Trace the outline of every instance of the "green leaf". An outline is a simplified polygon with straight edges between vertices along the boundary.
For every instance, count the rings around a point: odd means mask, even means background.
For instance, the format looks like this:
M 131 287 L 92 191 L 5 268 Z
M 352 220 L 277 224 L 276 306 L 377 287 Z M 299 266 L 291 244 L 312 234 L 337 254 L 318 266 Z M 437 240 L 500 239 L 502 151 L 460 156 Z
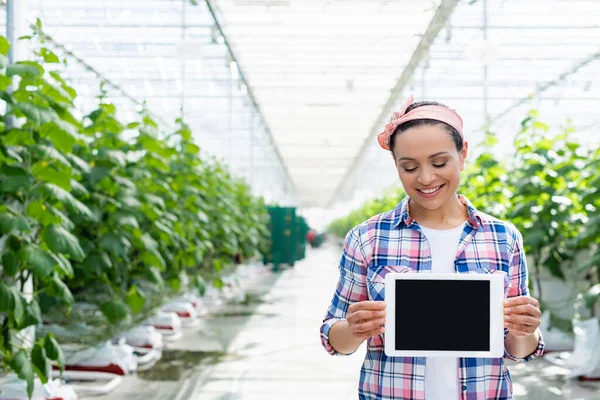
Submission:
M 25 310 L 23 307 L 23 303 L 21 300 L 22 295 L 18 292 L 16 286 L 13 290 L 13 307 L 12 311 L 14 320 L 15 318 L 15 322 L 19 327 L 23 322 L 24 317 L 25 319 Z
M 115 324 L 125 320 L 129 315 L 128 307 L 120 300 L 116 299 L 105 303 L 100 306 L 101 311 L 106 317 L 110 323 Z
M 13 357 L 10 361 L 9 365 L 11 368 L 17 375 L 20 379 L 26 381 L 27 385 L 27 395 L 31 398 L 33 392 L 34 386 L 34 374 L 33 367 L 31 362 L 28 358 L 25 350 L 19 350 Z
M 89 191 L 79 182 L 73 179 L 72 178 L 70 182 L 71 186 L 71 192 L 76 195 L 79 196 L 87 196 L 89 195 Z
M 205 295 L 207 288 L 208 284 L 207 283 L 200 275 L 196 274 L 194 277 L 194 283 L 201 297 Z
M 139 229 L 139 225 L 137 220 L 133 215 L 129 214 L 122 213 L 116 212 L 111 215 L 110 218 L 112 221 L 116 221 L 118 225 L 123 226 L 128 226 Z
M 532 128 L 541 130 L 545 132 L 547 132 L 549 131 L 549 127 L 547 124 L 537 121 L 536 120 L 533 124 Z
M 46 352 L 47 357 L 51 360 L 57 361 L 61 371 L 62 372 L 64 368 L 65 360 L 63 352 L 60 346 L 54 337 L 53 333 L 51 332 L 47 334 L 44 340 L 44 348 Z
M 52 224 L 61 224 L 63 221 L 61 217 L 52 212 L 52 208 L 50 208 L 41 201 L 32 202 L 28 205 L 26 210 L 28 215 L 38 221 L 42 225 L 46 226 Z
M 55 120 L 59 117 L 55 113 L 51 108 L 42 107 L 32 103 L 18 103 L 13 105 L 14 109 L 19 111 L 27 118 L 29 122 L 32 122 L 35 126 L 39 126 Z
M 22 232 L 27 232 L 31 231 L 31 226 L 29 225 L 27 217 L 23 215 L 14 215 L 10 213 L 5 213 L 0 213 L 0 234 L 7 234 L 13 232 L 21 233 Z
M 31 267 L 37 276 L 42 277 L 47 277 L 52 273 L 55 265 L 57 265 L 57 261 L 52 256 L 52 255 L 45 251 L 35 244 L 29 244 L 21 249 L 19 253 L 19 258 L 26 267 Z
M 67 191 L 63 189 L 58 186 L 51 183 L 46 183 L 40 187 L 40 191 L 44 193 L 51 198 L 59 201 L 63 203 L 70 211 L 78 214 L 84 217 L 89 220 L 93 221 L 97 221 L 97 217 L 86 205 L 82 203 L 74 197 Z
M 110 254 L 117 258 L 122 257 L 124 258 L 131 247 L 131 244 L 125 237 L 121 236 L 114 232 L 108 232 L 99 239 L 98 244 L 101 248 L 105 250 Z
M 225 285 L 223 281 L 218 277 L 215 277 L 213 280 L 213 286 L 218 289 L 220 289 L 224 287 Z
M 106 177 L 110 175 L 111 170 L 109 168 L 102 166 L 95 166 L 97 167 L 93 167 L 87 177 L 89 181 L 92 186 L 96 186 L 98 183 Z
M 72 278 L 74 274 L 74 271 L 72 266 L 70 262 L 64 255 L 60 254 L 56 255 L 57 254 L 52 254 L 53 257 L 60 270 L 63 274 L 69 278 Z
M 44 145 L 39 144 L 32 147 L 36 152 L 41 159 L 47 160 L 55 160 L 67 168 L 71 168 L 71 164 L 67 158 L 70 154 L 64 155 L 59 151 L 56 148 Z
M 50 364 L 48 361 L 45 350 L 41 346 L 40 344 L 36 344 L 31 352 L 32 363 L 34 367 L 35 371 L 37 375 L 40 379 L 43 384 L 47 383 L 48 379 L 48 373 L 50 370 Z
M 145 295 L 142 290 L 137 287 L 136 285 L 132 285 L 129 290 L 127 294 L 126 299 L 127 303 L 133 312 L 137 314 L 142 311 L 145 301 Z
M 73 146 L 79 138 L 76 127 L 69 123 L 54 117 L 53 120 L 48 121 L 41 126 L 39 130 L 41 136 L 50 139 L 57 149 L 65 153 L 71 153 Z
M 29 188 L 33 184 L 34 180 L 33 176 L 30 175 L 28 171 L 20 167 L 19 167 L 5 165 L 1 167 L 1 171 L 5 176 L 0 184 L 0 191 L 7 193 L 17 193 L 21 190 L 25 188 Z
M 63 170 L 59 171 L 49 166 L 46 161 L 41 161 L 32 166 L 32 173 L 38 180 L 52 184 L 53 184 L 67 191 L 71 191 L 71 174 L 70 170 Z
M 600 284 L 597 284 L 593 286 L 584 294 L 584 298 L 587 308 L 591 309 L 600 298 Z
M 18 271 L 19 267 L 19 264 L 17 256 L 14 252 L 9 251 L 2 255 L 2 264 L 3 274 L 8 277 L 14 277 Z
M 46 48 L 43 48 L 40 50 L 40 54 L 43 58 L 46 63 L 60 63 L 60 60 L 56 54 Z
M 10 43 L 8 41 L 4 36 L 0 36 L 0 54 L 7 56 L 9 52 L 10 47 Z
M 81 261 L 85 258 L 85 254 L 80 246 L 76 237 L 61 226 L 53 224 L 48 226 L 43 229 L 41 236 L 50 249 L 55 253 L 59 254 L 61 253 L 70 256 L 73 260 Z
M 74 154 L 70 153 L 69 153 L 65 156 L 71 161 L 72 165 L 77 166 L 81 172 L 86 173 L 88 173 L 91 169 L 90 165 L 85 161 L 79 157 Z
M 164 209 L 165 208 L 165 204 L 164 200 L 160 197 L 152 194 L 151 193 L 147 193 L 143 195 L 145 199 L 152 204 L 158 206 L 162 209 Z
M 126 154 L 122 151 L 103 148 L 99 151 L 98 158 L 101 159 L 106 160 L 120 167 L 125 167 L 127 159 Z
M 22 315 L 16 325 L 16 329 L 22 330 L 30 326 L 35 326 L 41 324 L 42 321 L 41 312 L 39 305 L 34 297 L 29 303 L 26 298 L 22 294 L 15 291 L 15 305 L 20 305 Z
M 30 146 L 35 144 L 35 140 L 31 131 L 15 128 L 11 128 L 7 133 L 3 134 L 2 138 L 2 142 L 6 145 L 11 146 Z
M 147 266 L 151 266 L 160 267 L 161 270 L 164 270 L 166 266 L 166 262 L 157 250 L 153 250 L 149 251 L 145 251 L 140 258 L 143 263 Z
M 44 72 L 43 67 L 39 64 L 35 62 L 29 61 L 22 61 L 14 64 L 8 65 L 6 71 L 6 76 L 11 77 L 15 75 L 18 75 L 22 77 L 36 78 L 42 76 Z
M 10 86 L 11 82 L 11 80 L 4 75 L 0 74 L 0 91 L 4 91 Z M 0 69 L 2 66 L 3 60 L 0 56 Z M 1 36 L 0 36 L 1 39 L 3 37 Z
M 157 285 L 162 289 L 163 288 L 165 283 L 161 275 L 159 268 L 155 267 L 149 267 L 151 268 L 146 269 L 146 277 L 152 282 Z
M 13 313 L 15 306 L 15 300 L 14 293 L 15 287 L 6 285 L 3 281 L 0 281 L 0 313 Z
M 167 282 L 171 290 L 177 292 L 180 290 L 181 284 L 181 280 L 177 278 L 172 278 L 167 281 Z
M 59 277 L 55 272 L 53 277 L 52 284 L 52 288 L 53 292 L 52 294 L 60 298 L 64 302 L 69 305 L 73 305 L 74 301 L 73 295 L 67 286 Z

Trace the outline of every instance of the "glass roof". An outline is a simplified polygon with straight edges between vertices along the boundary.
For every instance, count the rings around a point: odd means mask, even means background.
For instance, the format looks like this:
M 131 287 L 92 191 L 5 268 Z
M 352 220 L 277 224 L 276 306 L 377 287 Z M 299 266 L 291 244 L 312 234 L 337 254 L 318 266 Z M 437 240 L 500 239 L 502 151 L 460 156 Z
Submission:
M 525 2 L 498 0 L 369 0 L 39 0 L 27 0 L 28 21 L 41 17 L 46 32 L 70 53 L 68 73 L 80 95 L 80 106 L 85 113 L 93 108 L 100 76 L 115 84 L 108 89 L 111 100 L 120 105 L 123 120 L 133 119 L 142 101 L 168 131 L 181 114 L 191 126 L 202 149 L 229 164 L 235 173 L 246 178 L 267 200 L 307 207 L 334 207 L 340 214 L 398 184 L 390 156 L 378 147 L 375 137 L 398 106 L 412 92 L 417 100 L 437 100 L 459 111 L 465 122 L 466 135 L 473 150 L 482 137 L 483 126 L 489 124 L 509 152 L 512 135 L 530 107 L 540 109 L 540 119 L 556 128 L 572 118 L 584 144 L 600 145 L 600 86 L 600 28 L 595 17 L 600 14 L 600 2 L 593 0 L 532 0 Z

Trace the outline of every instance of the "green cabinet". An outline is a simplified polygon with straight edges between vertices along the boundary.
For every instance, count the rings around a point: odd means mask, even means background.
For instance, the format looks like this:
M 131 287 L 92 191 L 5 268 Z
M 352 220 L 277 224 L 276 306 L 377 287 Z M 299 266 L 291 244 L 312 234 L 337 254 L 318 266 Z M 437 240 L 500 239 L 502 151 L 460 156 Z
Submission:
M 263 260 L 265 264 L 272 264 L 276 267 L 280 264 L 286 264 L 293 265 L 298 259 L 298 234 L 296 212 L 295 207 L 267 207 L 270 217 L 270 226 L 271 234 L 269 251 L 264 256 Z

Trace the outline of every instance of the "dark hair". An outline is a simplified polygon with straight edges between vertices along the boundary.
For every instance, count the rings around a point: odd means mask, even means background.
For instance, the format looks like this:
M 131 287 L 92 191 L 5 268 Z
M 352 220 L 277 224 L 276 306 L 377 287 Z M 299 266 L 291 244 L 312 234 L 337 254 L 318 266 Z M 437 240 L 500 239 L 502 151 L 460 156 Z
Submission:
M 451 136 L 459 152 L 462 150 L 464 145 L 462 135 L 453 127 L 441 121 L 430 119 L 419 119 L 406 122 L 398 126 L 390 137 L 389 146 L 393 154 L 394 143 L 396 135 L 401 133 L 411 128 L 426 126 L 430 126 L 441 125 Z M 418 107 L 425 106 L 431 106 L 431 105 L 449 108 L 445 105 L 438 102 L 430 101 L 421 101 L 410 104 L 405 111 L 408 112 Z

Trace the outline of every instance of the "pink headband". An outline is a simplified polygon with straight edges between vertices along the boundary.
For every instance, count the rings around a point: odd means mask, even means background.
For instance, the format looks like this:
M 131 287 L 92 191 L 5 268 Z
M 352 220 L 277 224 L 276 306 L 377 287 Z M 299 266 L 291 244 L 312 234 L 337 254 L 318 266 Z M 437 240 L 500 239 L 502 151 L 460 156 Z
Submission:
M 389 123 L 385 125 L 385 130 L 378 135 L 378 141 L 381 147 L 386 150 L 390 150 L 389 143 L 391 136 L 399 125 L 412 120 L 423 119 L 431 119 L 446 123 L 454 128 L 463 136 L 463 122 L 460 116 L 454 110 L 441 106 L 428 105 L 418 107 L 406 113 L 408 106 L 414 102 L 414 96 L 411 94 L 399 111 L 394 113 L 392 118 Z

